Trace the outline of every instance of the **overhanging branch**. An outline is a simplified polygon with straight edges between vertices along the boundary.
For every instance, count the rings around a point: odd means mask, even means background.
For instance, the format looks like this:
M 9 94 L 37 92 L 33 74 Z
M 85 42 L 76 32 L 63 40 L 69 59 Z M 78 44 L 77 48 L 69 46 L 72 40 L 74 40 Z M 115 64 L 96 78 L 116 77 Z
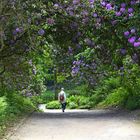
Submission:
M 2 71 L 0 71 L 0 75 L 2 75 L 5 71 L 5 66 L 4 66 Z

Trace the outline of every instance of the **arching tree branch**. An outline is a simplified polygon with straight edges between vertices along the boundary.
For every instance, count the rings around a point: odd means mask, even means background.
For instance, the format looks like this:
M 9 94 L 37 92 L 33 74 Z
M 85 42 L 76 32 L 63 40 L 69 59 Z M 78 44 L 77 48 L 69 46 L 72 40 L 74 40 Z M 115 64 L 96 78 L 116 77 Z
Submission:
M 0 70 L 0 75 L 2 75 L 5 71 L 5 66 L 3 66 L 3 70 L 1 72 Z

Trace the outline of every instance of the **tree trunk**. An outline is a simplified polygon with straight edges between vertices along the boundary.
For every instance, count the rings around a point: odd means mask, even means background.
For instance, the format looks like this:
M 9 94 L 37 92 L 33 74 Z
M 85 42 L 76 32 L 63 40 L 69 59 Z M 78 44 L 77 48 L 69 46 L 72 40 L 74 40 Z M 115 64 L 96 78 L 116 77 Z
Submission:
M 55 99 L 56 101 L 58 97 L 57 88 L 57 70 L 55 65 L 54 68 L 54 89 L 55 95 Z

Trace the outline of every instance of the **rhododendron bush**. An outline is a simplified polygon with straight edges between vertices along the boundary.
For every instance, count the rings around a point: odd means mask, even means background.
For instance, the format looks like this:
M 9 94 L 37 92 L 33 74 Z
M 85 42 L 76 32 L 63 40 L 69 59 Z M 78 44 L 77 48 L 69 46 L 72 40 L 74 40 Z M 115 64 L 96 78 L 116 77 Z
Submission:
M 119 67 L 123 67 L 123 58 L 130 56 L 132 60 L 140 65 L 140 55 L 139 51 L 140 45 L 140 11 L 139 13 L 140 5 L 140 1 L 138 0 L 87 0 L 47 0 L 49 1 L 41 0 L 2 0 L 0 10 L 0 74 L 1 84 L 7 86 L 7 84 L 16 83 L 16 85 L 21 83 L 26 85 L 36 77 L 36 67 L 37 63 L 36 59 L 44 55 L 44 50 L 47 50 L 55 64 L 58 68 L 58 72 L 71 72 L 72 76 L 76 76 L 79 71 L 88 81 L 90 80 L 94 83 L 93 79 L 106 74 L 105 70 L 105 66 Z M 47 64 L 47 60 L 45 60 Z

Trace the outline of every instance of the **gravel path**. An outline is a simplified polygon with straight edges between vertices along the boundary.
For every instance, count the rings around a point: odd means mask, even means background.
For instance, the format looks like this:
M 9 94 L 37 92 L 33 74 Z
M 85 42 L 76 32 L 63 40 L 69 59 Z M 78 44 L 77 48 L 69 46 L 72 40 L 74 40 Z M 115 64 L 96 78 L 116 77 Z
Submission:
M 65 113 L 63 113 L 59 110 L 45 110 L 45 112 L 41 113 L 33 113 L 19 129 L 15 131 L 14 135 L 9 138 L 9 140 L 140 140 L 140 124 L 136 119 L 136 118 L 133 114 L 125 112 L 112 111 L 96 110 L 92 111 L 84 110 L 68 110 L 67 109 Z

